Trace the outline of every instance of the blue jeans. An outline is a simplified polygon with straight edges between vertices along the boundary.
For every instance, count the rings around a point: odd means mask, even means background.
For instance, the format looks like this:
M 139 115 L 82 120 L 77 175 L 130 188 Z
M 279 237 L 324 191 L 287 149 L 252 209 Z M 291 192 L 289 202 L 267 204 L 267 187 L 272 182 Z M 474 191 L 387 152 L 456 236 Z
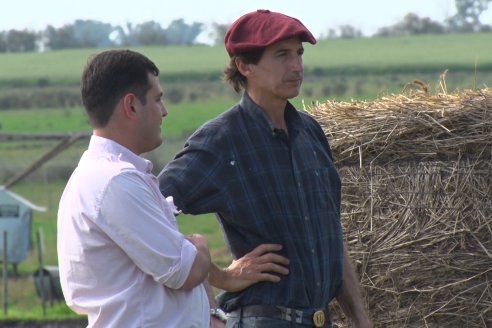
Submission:
M 262 317 L 242 317 L 244 318 L 236 317 L 231 317 L 229 316 L 226 324 L 226 328 L 281 328 L 304 327 L 313 327 L 310 325 L 303 325 L 288 321 L 274 318 Z

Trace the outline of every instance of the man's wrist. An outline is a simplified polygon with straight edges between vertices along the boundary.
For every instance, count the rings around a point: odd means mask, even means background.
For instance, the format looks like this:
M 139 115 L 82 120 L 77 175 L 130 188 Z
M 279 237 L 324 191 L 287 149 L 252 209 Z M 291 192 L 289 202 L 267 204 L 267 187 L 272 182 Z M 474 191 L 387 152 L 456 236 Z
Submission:
M 226 323 L 227 319 L 227 317 L 224 311 L 219 308 L 212 308 L 211 307 L 210 312 L 211 317 L 214 317 L 225 323 Z

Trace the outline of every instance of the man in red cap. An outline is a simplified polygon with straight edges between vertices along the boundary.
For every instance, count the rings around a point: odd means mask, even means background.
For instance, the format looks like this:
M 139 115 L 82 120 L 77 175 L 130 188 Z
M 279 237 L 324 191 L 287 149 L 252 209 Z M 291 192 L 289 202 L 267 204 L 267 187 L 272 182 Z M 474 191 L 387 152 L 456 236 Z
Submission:
M 320 126 L 312 117 L 295 109 L 288 100 L 299 95 L 303 77 L 303 42 L 316 43 L 315 38 L 298 19 L 264 9 L 243 15 L 229 27 L 225 37 L 225 46 L 231 60 L 225 70 L 225 78 L 237 92 L 245 90 L 239 103 L 206 124 L 191 136 L 184 148 L 164 169 L 160 176 L 160 189 L 164 196 L 173 196 L 177 206 L 185 213 L 197 214 L 215 212 L 223 228 L 228 245 L 234 258 L 240 258 L 248 254 L 260 244 L 280 244 L 283 248 L 273 253 L 289 258 L 288 275 L 281 271 L 282 262 L 274 262 L 275 269 L 265 267 L 265 273 L 277 272 L 278 280 L 255 283 L 242 291 L 226 292 L 218 296 L 218 303 L 228 314 L 227 327 L 332 327 L 328 311 L 330 301 L 335 297 L 354 327 L 372 327 L 371 322 L 364 308 L 356 276 L 344 244 L 340 216 L 341 183 L 333 162 L 330 147 Z M 236 267 L 236 276 L 242 278 L 251 271 L 246 260 Z M 221 286 L 220 274 L 210 274 L 210 282 L 216 286 Z

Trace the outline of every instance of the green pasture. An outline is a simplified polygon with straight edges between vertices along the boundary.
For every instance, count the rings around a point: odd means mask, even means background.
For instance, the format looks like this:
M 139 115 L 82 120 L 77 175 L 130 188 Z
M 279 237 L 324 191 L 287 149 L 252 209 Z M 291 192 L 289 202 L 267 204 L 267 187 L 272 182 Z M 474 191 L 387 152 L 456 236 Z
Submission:
M 0 128 L 0 132 L 4 132 L 15 133 L 19 132 L 40 133 L 46 133 L 53 132 L 60 133 L 83 132 L 90 132 L 91 130 L 86 116 L 82 108 L 76 108 L 64 109 L 57 108 L 53 109 L 48 109 L 38 110 L 26 109 L 6 110 L 1 112 Z
M 490 33 L 476 33 L 474 34 L 453 34 L 384 38 L 343 39 L 321 40 L 314 46 L 305 44 L 305 65 L 307 70 L 317 70 L 349 74 L 367 74 L 395 72 L 444 71 L 444 69 L 473 71 L 476 63 L 479 70 L 492 70 L 492 45 Z M 77 49 L 40 53 L 0 54 L 0 84 L 36 84 L 45 79 L 55 84 L 78 84 L 80 74 L 88 56 L 101 51 L 101 49 Z M 148 55 L 161 69 L 164 79 L 200 79 L 215 78 L 220 76 L 228 58 L 223 46 L 200 46 L 145 47 L 133 49 Z
M 84 66 L 90 56 L 103 50 L 101 49 L 72 49 L 41 53 L 32 53 L 0 54 L 0 83 L 5 83 L 21 85 L 37 85 L 44 79 L 53 84 L 78 84 Z M 227 60 L 227 54 L 218 47 L 202 46 L 171 46 L 169 47 L 154 47 L 132 48 L 148 56 L 156 63 L 160 70 L 162 76 L 176 76 L 181 74 L 193 77 L 211 74 L 219 75 Z
M 308 69 L 317 68 L 349 74 L 374 74 L 420 72 L 441 72 L 447 69 L 451 71 L 463 70 L 472 73 L 476 63 L 479 70 L 492 70 L 492 58 L 490 54 L 492 50 L 491 33 L 478 34 L 460 34 L 426 35 L 407 37 L 384 38 L 338 39 L 319 42 L 314 48 L 307 44 L 305 55 L 305 64 Z
M 0 132 L 17 133 L 64 133 L 91 132 L 91 128 L 84 110 L 80 107 L 73 108 L 33 109 L 20 109 L 0 111 Z M 233 105 L 235 101 L 232 99 L 212 99 L 209 101 L 180 103 L 176 104 L 168 103 L 164 100 L 168 115 L 164 118 L 162 126 L 162 132 L 165 137 L 170 138 L 175 138 L 180 137 L 184 134 L 189 134 L 206 121 L 214 117 Z

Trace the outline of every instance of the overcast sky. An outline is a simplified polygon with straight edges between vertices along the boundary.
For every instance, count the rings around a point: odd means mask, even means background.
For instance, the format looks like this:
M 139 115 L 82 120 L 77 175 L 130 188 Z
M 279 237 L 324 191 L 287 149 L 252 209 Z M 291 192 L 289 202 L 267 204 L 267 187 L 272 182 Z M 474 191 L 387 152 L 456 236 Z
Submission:
M 2 0 L 0 11 L 0 30 L 18 29 L 43 30 L 48 24 L 58 27 L 72 22 L 77 19 L 91 19 L 122 26 L 129 22 L 136 24 L 152 20 L 159 22 L 165 29 L 172 20 L 183 18 L 187 23 L 200 22 L 209 25 L 213 22 L 228 24 L 243 14 L 258 9 L 268 9 L 281 12 L 300 19 L 317 37 L 327 32 L 329 28 L 336 28 L 341 25 L 348 24 L 360 29 L 366 35 L 371 35 L 380 27 L 394 24 L 401 20 L 407 13 L 412 12 L 422 17 L 428 17 L 439 22 L 455 14 L 454 0 L 297 0 L 177 0 L 173 1 L 157 0 L 39 0 Z M 482 23 L 492 24 L 492 9 L 489 9 L 482 17 Z

